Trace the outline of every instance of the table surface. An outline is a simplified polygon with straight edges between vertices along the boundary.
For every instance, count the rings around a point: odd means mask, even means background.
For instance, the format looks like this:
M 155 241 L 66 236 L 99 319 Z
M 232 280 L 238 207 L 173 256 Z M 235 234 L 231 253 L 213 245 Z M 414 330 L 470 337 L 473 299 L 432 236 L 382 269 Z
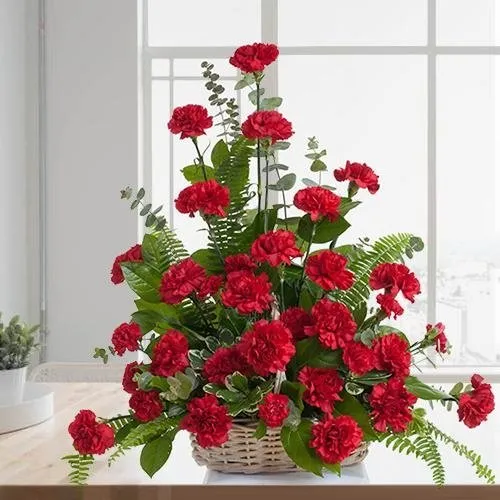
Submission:
M 68 466 L 60 457 L 74 452 L 67 429 L 69 423 L 80 409 L 91 409 L 100 416 L 104 417 L 127 413 L 127 396 L 119 384 L 109 383 L 54 383 L 55 411 L 53 418 L 39 425 L 0 436 L 0 485 L 39 484 L 54 485 L 67 483 Z M 308 474 L 288 474 L 256 477 L 239 475 L 206 474 L 206 469 L 197 465 L 192 458 L 188 435 L 181 431 L 176 438 L 168 464 L 151 479 L 139 467 L 140 448 L 132 450 L 109 468 L 105 456 L 97 457 L 89 484 L 202 484 L 207 482 L 215 484 L 320 484 L 324 481 Z M 432 484 L 432 478 L 426 466 L 414 457 L 395 453 L 378 444 L 372 444 L 368 456 L 361 467 L 354 468 L 339 479 L 333 476 L 326 479 L 326 483 L 353 484 Z M 458 421 L 455 410 L 449 413 L 440 407 L 429 411 L 429 418 L 446 431 L 481 454 L 485 462 L 500 476 L 500 411 L 496 411 L 480 427 L 470 430 Z M 477 479 L 468 463 L 452 451 L 445 448 L 441 452 L 447 469 L 447 484 L 482 484 L 482 480 Z M 495 393 L 500 396 L 500 383 L 495 386 Z

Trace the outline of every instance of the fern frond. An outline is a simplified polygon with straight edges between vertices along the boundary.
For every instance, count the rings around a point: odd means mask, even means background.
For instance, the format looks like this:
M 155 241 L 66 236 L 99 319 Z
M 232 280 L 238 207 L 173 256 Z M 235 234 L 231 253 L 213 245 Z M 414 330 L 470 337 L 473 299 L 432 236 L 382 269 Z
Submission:
M 176 428 L 179 419 L 169 418 L 163 414 L 155 420 L 141 424 L 131 430 L 127 436 L 122 441 L 115 451 L 110 456 L 108 460 L 108 465 L 110 465 L 124 454 L 128 449 L 142 445 L 161 435 L 165 432 Z
M 107 420 L 106 423 L 110 426 L 111 426 L 115 434 L 119 430 L 126 425 L 130 423 L 134 419 L 129 415 L 122 415 L 124 416 L 119 416 L 112 419 Z
M 68 455 L 61 458 L 67 461 L 72 471 L 68 475 L 68 479 L 72 484 L 83 485 L 85 484 L 90 474 L 90 468 L 94 461 L 94 457 L 91 455 L 84 455 L 76 454 L 72 455 Z
M 493 470 L 486 465 L 482 463 L 482 458 L 478 453 L 467 448 L 466 446 L 437 428 L 434 424 L 427 422 L 428 429 L 436 438 L 445 444 L 451 446 L 457 454 L 463 457 L 467 460 L 474 466 L 476 474 L 479 478 L 484 478 L 488 484 L 495 484 L 496 479 Z
M 217 244 L 223 257 L 229 255 L 246 251 L 242 238 L 244 226 L 243 221 L 245 214 L 245 207 L 250 198 L 248 185 L 250 160 L 253 150 L 251 141 L 243 137 L 239 137 L 231 147 L 228 156 L 216 170 L 215 177 L 218 182 L 229 188 L 230 192 L 230 203 L 226 218 L 214 218 L 212 222 L 212 231 L 209 237 L 210 241 L 209 246 L 215 249 Z
M 387 262 L 395 262 L 400 260 L 410 246 L 410 243 L 414 235 L 407 233 L 399 233 L 390 235 L 381 238 L 371 245 L 371 248 L 365 251 L 351 262 L 348 267 L 355 273 L 355 281 L 352 287 L 344 293 L 339 293 L 336 298 L 354 310 L 361 302 L 365 302 L 369 297 L 371 290 L 368 283 L 371 272 L 377 265 Z
M 408 436 L 407 434 L 388 434 L 381 439 L 385 446 L 400 453 L 405 452 L 407 455 L 411 453 L 426 463 L 431 470 L 434 482 L 438 485 L 443 485 L 445 481 L 445 472 L 440 453 L 437 445 L 430 435 L 426 434 L 420 434 Z

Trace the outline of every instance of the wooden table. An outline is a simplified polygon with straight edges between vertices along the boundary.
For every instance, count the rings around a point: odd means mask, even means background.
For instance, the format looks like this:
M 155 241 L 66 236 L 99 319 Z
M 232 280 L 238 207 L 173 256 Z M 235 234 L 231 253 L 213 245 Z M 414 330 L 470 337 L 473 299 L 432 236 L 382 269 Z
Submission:
M 21 485 L 34 484 L 55 485 L 67 483 L 68 465 L 59 458 L 74 451 L 67 430 L 69 423 L 80 409 L 92 409 L 97 415 L 105 417 L 127 412 L 127 396 L 119 384 L 101 383 L 60 383 L 51 385 L 55 392 L 55 413 L 53 419 L 36 426 L 0 436 L 0 485 Z M 182 431 L 177 437 L 167 466 L 151 480 L 139 467 L 140 448 L 132 451 L 108 469 L 106 457 L 98 457 L 89 484 L 203 484 L 206 472 L 205 468 L 197 466 L 191 456 L 191 451 L 187 434 Z M 371 484 L 431 484 L 431 477 L 425 466 L 412 456 L 400 455 L 389 451 L 380 445 L 373 445 L 363 467 Z M 432 419 L 443 428 L 482 454 L 485 460 L 495 471 L 500 483 L 500 402 L 499 409 L 491 415 L 488 421 L 477 429 L 470 431 L 457 421 L 455 412 L 448 413 L 442 408 L 436 409 Z M 482 484 L 474 475 L 468 464 L 451 452 L 442 450 L 448 473 L 448 484 Z M 217 477 L 216 484 L 259 484 L 259 477 L 236 476 Z M 353 473 L 350 480 L 346 476 L 341 483 L 360 484 L 359 475 Z M 293 474 L 288 474 L 283 482 L 289 484 L 293 481 Z M 500 386 L 496 385 L 496 394 L 500 396 Z M 309 480 L 302 482 L 310 484 Z

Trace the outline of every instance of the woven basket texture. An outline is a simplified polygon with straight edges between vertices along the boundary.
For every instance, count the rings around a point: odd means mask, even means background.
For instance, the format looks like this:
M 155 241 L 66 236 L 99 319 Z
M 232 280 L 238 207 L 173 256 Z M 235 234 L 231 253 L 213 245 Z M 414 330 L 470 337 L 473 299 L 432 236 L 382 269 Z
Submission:
M 301 471 L 288 456 L 282 446 L 280 438 L 280 428 L 268 428 L 266 435 L 258 441 L 254 436 L 257 425 L 257 421 L 250 419 L 240 418 L 233 420 L 233 424 L 228 441 L 220 447 L 202 448 L 197 443 L 195 437 L 191 434 L 191 442 L 193 450 L 193 457 L 198 465 L 205 466 L 211 470 L 226 473 L 239 473 L 250 474 L 263 473 L 296 472 Z M 368 445 L 364 441 L 351 455 L 342 462 L 342 466 L 354 465 L 363 461 L 368 452 Z

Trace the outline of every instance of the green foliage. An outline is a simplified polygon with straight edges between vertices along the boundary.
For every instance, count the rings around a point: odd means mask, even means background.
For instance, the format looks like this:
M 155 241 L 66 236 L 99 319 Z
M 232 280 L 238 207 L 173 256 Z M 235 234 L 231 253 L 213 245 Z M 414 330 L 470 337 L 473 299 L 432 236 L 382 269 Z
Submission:
M 223 96 L 225 89 L 221 84 L 219 80 L 220 78 L 219 74 L 213 72 L 214 65 L 204 60 L 201 64 L 203 71 L 202 75 L 206 80 L 205 87 L 210 93 L 208 100 L 211 106 L 218 107 L 218 112 L 213 116 L 217 121 L 213 124 L 216 126 L 221 126 L 223 130 L 217 137 L 223 137 L 226 142 L 232 142 L 237 138 L 240 129 L 238 117 L 239 116 L 238 107 L 234 98 L 229 99 Z M 215 162 L 213 167 L 216 167 Z
M 29 362 L 28 358 L 30 354 L 35 347 L 35 334 L 38 329 L 38 325 L 34 326 L 30 326 L 20 321 L 19 316 L 14 316 L 6 326 L 2 321 L 0 312 L 0 370 L 8 370 L 21 368 L 27 366 Z
M 455 400 L 449 394 L 442 391 L 436 389 L 420 381 L 416 376 L 410 376 L 405 379 L 405 385 L 409 392 L 410 392 L 416 396 L 420 399 L 427 400 Z
M 356 397 L 343 391 L 341 394 L 342 401 L 335 402 L 334 408 L 334 412 L 343 415 L 349 415 L 357 422 L 363 431 L 365 441 L 371 441 L 379 439 L 371 424 L 369 414 L 366 408 L 360 403 Z
M 179 418 L 170 418 L 163 414 L 161 416 L 152 421 L 138 424 L 138 425 L 130 430 L 130 431 L 122 440 L 115 451 L 111 454 L 108 460 L 109 466 L 126 452 L 129 449 L 145 444 L 157 438 L 167 432 L 172 433 L 178 429 Z
M 311 434 L 312 422 L 307 420 L 302 420 L 296 429 L 288 427 L 283 427 L 281 431 L 281 440 L 284 450 L 293 462 L 303 469 L 313 473 L 318 476 L 322 476 L 323 463 L 316 454 L 314 450 L 309 445 L 311 438 Z
M 140 262 L 123 262 L 121 265 L 122 270 L 126 281 L 129 286 L 139 297 L 148 302 L 156 303 L 160 302 L 160 297 L 158 292 L 161 278 L 161 273 L 144 263 Z
M 320 368 L 339 368 L 342 364 L 342 354 L 340 350 L 334 350 L 326 349 L 321 345 L 316 337 L 312 337 L 299 341 L 296 345 L 296 352 L 294 360 L 298 368 L 305 366 L 305 365 Z
M 67 461 L 70 467 L 71 471 L 68 476 L 70 483 L 78 485 L 84 485 L 86 482 L 90 474 L 90 468 L 94 461 L 93 455 L 85 455 L 75 454 L 73 455 L 67 455 L 61 458 Z
M 413 454 L 418 458 L 423 460 L 427 464 L 431 470 L 434 482 L 438 485 L 443 485 L 445 481 L 445 472 L 440 453 L 436 443 L 429 434 L 424 434 L 408 435 L 404 433 L 397 433 L 395 434 L 386 434 L 381 439 L 385 446 L 400 453 Z
M 197 164 L 192 164 L 194 165 L 189 165 L 181 169 L 185 179 L 192 184 L 198 182 L 216 178 L 215 177 L 215 172 L 213 167 L 207 166 L 202 167 L 201 165 Z M 206 174 L 206 179 L 204 178 Z
M 349 267 L 355 274 L 355 282 L 351 288 L 338 296 L 338 300 L 344 303 L 353 310 L 368 299 L 371 290 L 368 284 L 369 278 L 372 271 L 378 264 L 389 262 L 396 262 L 400 261 L 406 250 L 415 237 L 408 233 L 398 233 L 381 238 L 371 245 L 350 262 Z
M 351 225 L 340 215 L 336 220 L 332 222 L 325 218 L 316 223 L 313 223 L 308 213 L 301 218 L 298 227 L 298 235 L 305 241 L 309 241 L 313 232 L 312 243 L 324 243 L 331 242 L 335 243 L 340 235 L 346 231 Z
M 479 478 L 484 478 L 488 484 L 495 484 L 495 475 L 492 469 L 486 465 L 482 463 L 482 458 L 478 453 L 471 450 L 466 446 L 462 444 L 436 427 L 433 423 L 427 422 L 428 432 L 436 439 L 452 447 L 457 454 L 463 457 L 467 460 L 474 466 L 476 474 Z
M 249 199 L 249 165 L 252 152 L 252 142 L 240 136 L 230 148 L 228 157 L 221 162 L 216 172 L 216 180 L 230 189 L 230 204 L 226 218 L 213 218 L 211 222 L 212 230 L 210 234 L 210 247 L 217 251 L 217 246 L 223 257 L 229 255 L 246 251 L 243 234 L 244 225 L 243 220 L 245 216 L 245 207 Z
M 176 430 L 173 432 L 168 432 L 161 436 L 145 444 L 141 452 L 140 459 L 140 464 L 143 470 L 152 478 L 156 472 L 161 469 L 168 459 L 171 453 L 172 449 L 173 438 L 175 437 Z

